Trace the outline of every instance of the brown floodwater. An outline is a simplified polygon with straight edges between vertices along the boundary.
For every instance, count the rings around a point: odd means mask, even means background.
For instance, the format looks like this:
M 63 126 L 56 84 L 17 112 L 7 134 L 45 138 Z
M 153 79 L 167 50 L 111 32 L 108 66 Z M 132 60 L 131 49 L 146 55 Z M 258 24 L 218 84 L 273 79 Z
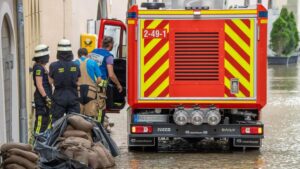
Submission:
M 262 116 L 262 120 L 265 125 L 265 137 L 263 141 L 263 145 L 260 151 L 234 152 L 221 152 L 177 153 L 149 153 L 137 152 L 133 153 L 127 151 L 127 122 L 126 111 L 122 111 L 121 114 L 110 114 L 110 120 L 116 124 L 112 131 L 112 136 L 120 148 L 121 154 L 116 158 L 117 166 L 114 168 L 151 169 L 161 169 L 165 168 L 180 169 L 241 169 L 264 168 L 285 169 L 289 168 L 294 169 L 300 168 L 300 75 L 300 67 L 296 65 L 294 66 L 270 66 L 268 69 L 268 105 L 263 109 Z

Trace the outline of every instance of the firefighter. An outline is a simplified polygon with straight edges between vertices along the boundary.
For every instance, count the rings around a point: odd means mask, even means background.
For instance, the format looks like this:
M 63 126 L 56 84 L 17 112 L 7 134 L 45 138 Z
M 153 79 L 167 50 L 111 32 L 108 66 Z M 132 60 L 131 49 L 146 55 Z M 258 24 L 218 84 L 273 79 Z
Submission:
M 59 118 L 63 117 L 66 112 L 66 114 L 73 113 L 80 113 L 80 108 L 77 87 L 78 78 L 80 77 L 80 70 L 79 66 L 75 64 L 72 60 L 73 60 L 73 55 L 70 41 L 66 39 L 59 40 L 57 51 L 57 57 L 58 61 L 54 62 L 50 65 L 50 72 L 49 74 L 50 78 L 50 82 L 54 85 L 55 89 L 53 95 L 52 118 L 52 124 L 58 120 Z
M 94 49 L 90 55 L 91 58 L 96 61 L 100 68 L 102 81 L 100 85 L 99 86 L 101 90 L 101 96 L 106 96 L 106 91 L 105 91 L 108 84 L 108 79 L 112 81 L 116 86 L 118 90 L 121 93 L 123 91 L 123 87 L 121 85 L 114 72 L 113 66 L 114 62 L 114 58 L 110 51 L 112 51 L 114 45 L 114 41 L 112 37 L 108 36 L 105 36 L 102 43 L 102 48 Z M 101 110 L 99 111 L 98 120 L 102 122 L 103 122 L 104 118 L 103 118 L 105 115 L 103 111 L 105 109 L 105 105 L 106 103 L 105 99 L 101 99 L 100 98 L 99 103 L 103 108 L 101 112 Z
M 52 94 L 52 90 L 48 77 L 48 71 L 45 66 L 49 61 L 49 54 L 50 54 L 48 45 L 41 44 L 37 46 L 36 47 L 34 56 L 32 60 L 35 62 L 33 68 L 33 77 L 34 85 L 36 89 L 34 93 L 35 112 L 35 119 L 34 134 L 38 134 L 42 133 L 47 129 L 51 119 L 50 115 L 50 111 Z
M 78 81 L 79 90 L 79 94 L 80 98 L 79 97 L 80 107 L 80 112 L 85 115 L 92 117 L 96 119 L 98 115 L 99 106 L 98 105 L 98 96 L 99 98 L 97 84 L 101 84 L 101 73 L 99 68 L 97 64 L 94 60 L 87 58 L 88 53 L 87 49 L 83 48 L 78 49 L 78 54 L 79 60 L 78 58 L 75 62 L 80 68 L 81 76 Z

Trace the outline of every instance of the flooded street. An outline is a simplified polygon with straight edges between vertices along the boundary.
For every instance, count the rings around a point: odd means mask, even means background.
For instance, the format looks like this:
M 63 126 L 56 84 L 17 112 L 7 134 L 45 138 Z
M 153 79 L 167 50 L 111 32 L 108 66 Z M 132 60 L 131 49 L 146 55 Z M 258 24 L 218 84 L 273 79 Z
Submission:
M 127 150 L 127 121 L 126 112 L 122 110 L 121 114 L 110 114 L 111 121 L 115 123 L 112 135 L 117 143 L 121 148 L 121 155 L 116 158 L 117 164 L 117 168 L 147 169 L 151 168 L 158 169 L 162 168 L 183 169 L 205 168 L 220 169 L 218 168 L 227 169 L 276 168 L 293 169 L 300 168 L 300 76 L 300 66 L 271 66 L 268 70 L 268 105 L 263 109 L 262 116 L 262 120 L 265 125 L 265 138 L 263 141 L 263 146 L 260 151 L 240 152 L 229 152 L 225 153 L 221 152 L 195 153 L 129 153 Z

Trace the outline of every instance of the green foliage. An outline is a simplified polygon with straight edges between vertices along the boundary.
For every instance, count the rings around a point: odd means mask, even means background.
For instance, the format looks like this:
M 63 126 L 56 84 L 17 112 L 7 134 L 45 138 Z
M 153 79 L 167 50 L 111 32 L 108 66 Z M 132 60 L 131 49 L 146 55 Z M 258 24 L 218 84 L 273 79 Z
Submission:
M 277 56 L 287 56 L 293 52 L 297 49 L 299 40 L 299 36 L 297 26 L 293 12 L 288 12 L 287 8 L 282 8 L 279 18 L 273 23 L 273 28 L 271 32 L 270 48 L 275 52 Z

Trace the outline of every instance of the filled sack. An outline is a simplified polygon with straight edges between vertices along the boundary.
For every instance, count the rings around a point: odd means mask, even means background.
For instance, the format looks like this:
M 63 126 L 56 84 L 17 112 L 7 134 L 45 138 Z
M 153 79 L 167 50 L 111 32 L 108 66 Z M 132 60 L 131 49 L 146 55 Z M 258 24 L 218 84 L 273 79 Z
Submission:
M 8 144 L 3 144 L 1 147 L 1 153 L 4 153 L 11 149 L 13 149 L 13 148 L 22 150 L 27 151 L 33 151 L 33 147 L 32 146 L 28 144 L 18 143 L 6 143 Z
M 5 159 L 3 163 L 4 167 L 5 165 L 4 169 L 7 165 L 14 164 L 16 164 L 24 167 L 28 169 L 38 169 L 38 167 L 36 163 L 32 162 L 25 158 L 15 155 L 11 155 L 11 156 Z
M 79 116 L 75 116 L 75 115 L 70 117 L 69 116 L 68 121 L 72 126 L 73 127 L 77 130 L 80 130 L 86 132 L 91 132 L 91 131 L 93 128 L 93 126 L 91 122 L 86 121 L 83 117 Z
M 7 151 L 7 155 L 8 157 L 14 155 L 22 157 L 32 162 L 37 162 L 39 158 L 39 156 L 38 155 L 34 153 L 29 151 L 25 151 L 20 149 L 12 148 L 14 149 L 11 149 Z
M 64 132 L 63 137 L 67 138 L 70 137 L 78 137 L 86 139 L 89 139 L 88 134 L 86 132 L 78 130 L 68 130 Z

